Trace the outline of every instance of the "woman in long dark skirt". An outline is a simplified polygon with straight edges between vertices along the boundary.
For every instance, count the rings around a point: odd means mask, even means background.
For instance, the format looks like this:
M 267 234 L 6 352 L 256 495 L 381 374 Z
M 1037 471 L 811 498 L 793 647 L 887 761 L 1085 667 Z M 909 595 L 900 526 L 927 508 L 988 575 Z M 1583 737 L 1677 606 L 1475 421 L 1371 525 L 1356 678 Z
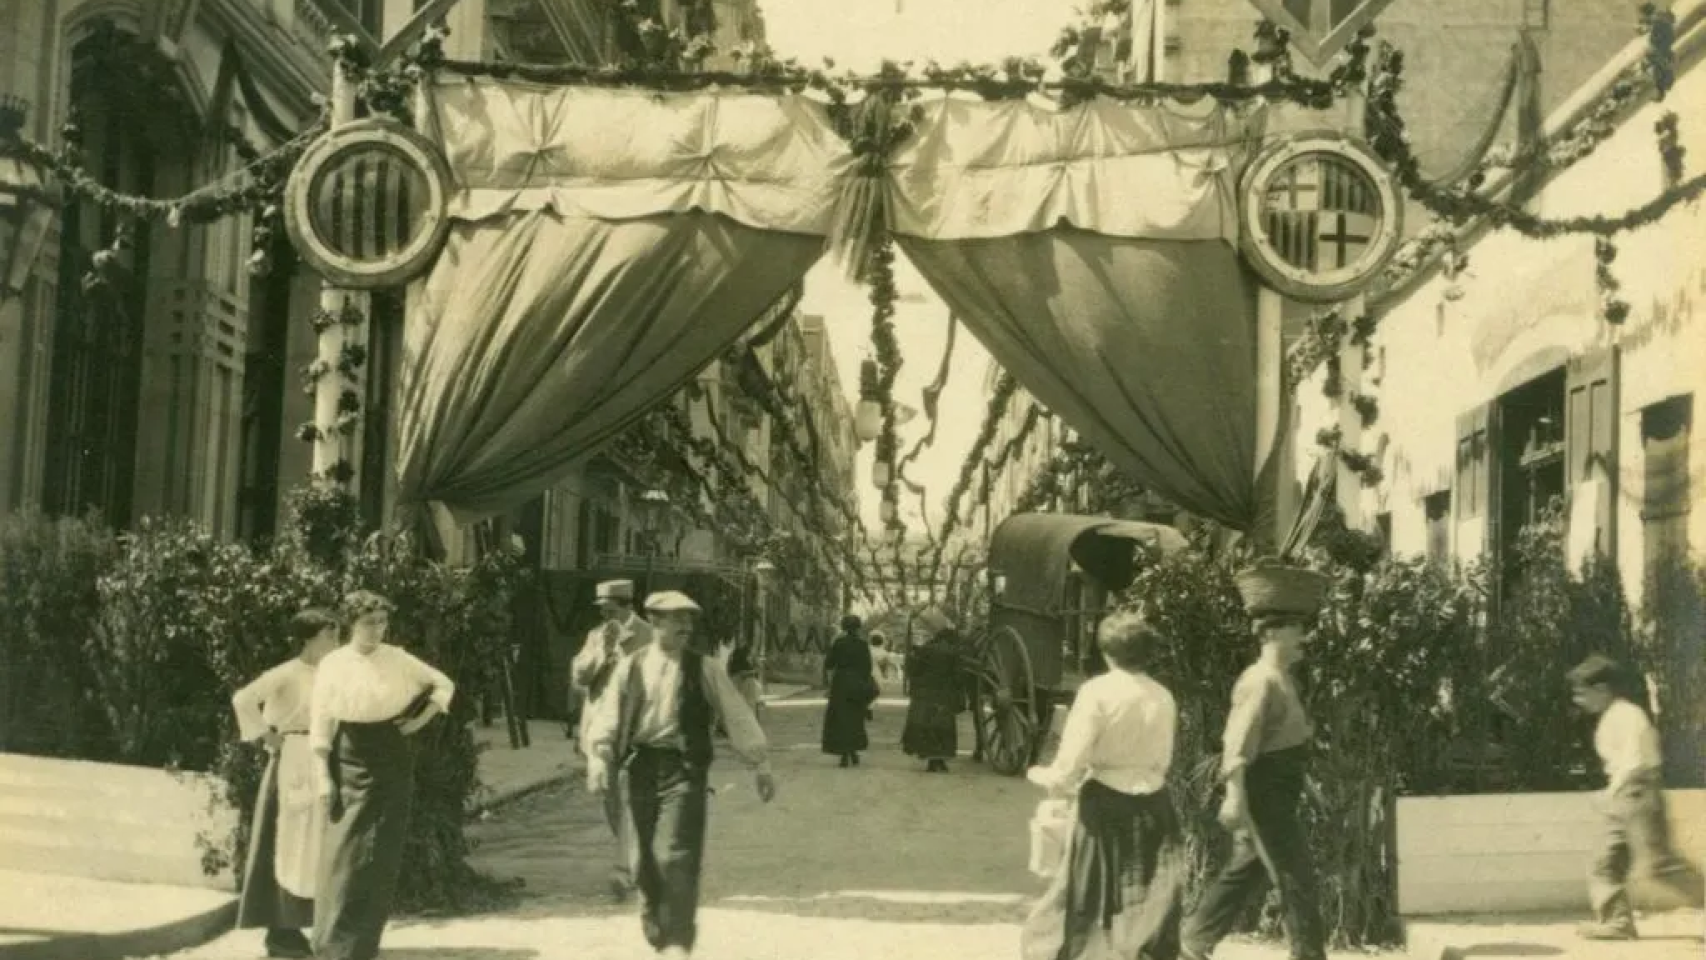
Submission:
M 870 647 L 860 635 L 861 621 L 857 616 L 847 615 L 841 621 L 841 634 L 832 645 L 824 660 L 827 694 L 827 703 L 823 723 L 821 744 L 824 753 L 839 756 L 842 768 L 859 765 L 859 752 L 868 749 L 869 743 L 866 723 L 871 706 L 878 693 Z
M 303 958 L 311 956 L 311 944 L 302 931 L 313 925 L 315 886 L 326 815 L 315 794 L 315 763 L 307 742 L 313 684 L 318 663 L 339 644 L 340 622 L 330 611 L 309 608 L 292 617 L 289 634 L 301 645 L 299 655 L 268 670 L 231 698 L 241 740 L 261 743 L 270 755 L 256 798 L 239 903 L 238 928 L 266 928 L 265 947 L 268 957 Z
M 931 609 L 919 615 L 918 621 L 930 634 L 930 640 L 912 651 L 907 660 L 909 704 L 902 740 L 904 753 L 927 761 L 927 772 L 948 773 L 947 761 L 957 755 L 957 717 L 965 701 L 960 665 L 960 640 L 952 622 L 941 610 Z
M 444 674 L 400 648 L 383 642 L 392 606 L 385 598 L 360 590 L 345 597 L 345 611 L 350 623 L 350 642 L 322 660 L 314 691 L 309 743 L 323 761 L 319 766 L 330 817 L 319 872 L 313 947 L 316 957 L 326 960 L 373 960 L 377 955 L 396 887 L 414 790 L 414 756 L 408 738 L 449 708 L 455 686 Z
M 1099 627 L 1098 643 L 1110 666 L 1109 671 L 1084 683 L 1074 699 L 1053 764 L 1029 770 L 1029 778 L 1058 796 L 1076 796 L 1076 817 L 1063 859 L 1046 894 L 1033 910 L 1022 931 L 1023 960 L 1175 960 L 1179 956 L 1184 864 L 1181 829 L 1166 785 L 1177 721 L 1177 708 L 1171 693 L 1142 670 L 1159 637 L 1138 613 L 1125 611 L 1110 615 Z

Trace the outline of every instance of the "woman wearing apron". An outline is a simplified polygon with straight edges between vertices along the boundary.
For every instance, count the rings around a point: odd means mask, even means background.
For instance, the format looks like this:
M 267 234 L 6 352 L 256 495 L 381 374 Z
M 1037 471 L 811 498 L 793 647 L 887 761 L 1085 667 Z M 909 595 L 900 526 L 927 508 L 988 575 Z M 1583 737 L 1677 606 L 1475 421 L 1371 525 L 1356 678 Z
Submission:
M 316 875 L 325 821 L 325 811 L 317 801 L 313 755 L 307 742 L 311 696 L 318 662 L 339 644 L 339 622 L 331 612 L 310 607 L 291 618 L 289 633 L 300 645 L 300 655 L 267 671 L 235 694 L 232 701 L 242 741 L 263 743 L 270 756 L 259 788 L 252 821 L 238 916 L 239 928 L 266 928 L 265 948 L 269 957 L 311 957 L 310 944 L 301 929 L 313 926 Z
M 1328 960 L 1309 842 L 1300 811 L 1313 728 L 1296 687 L 1293 670 L 1303 658 L 1308 624 L 1319 607 L 1326 581 L 1296 569 L 1276 574 L 1258 570 L 1244 573 L 1238 581 L 1262 644 L 1260 656 L 1237 680 L 1224 736 L 1222 772 L 1227 792 L 1218 819 L 1235 834 L 1231 859 L 1207 886 L 1183 928 L 1183 960 L 1209 960 L 1216 945 L 1230 932 L 1245 909 L 1264 896 L 1270 882 L 1277 890 L 1292 960 Z M 1287 589 L 1274 589 L 1275 576 Z
M 313 948 L 317 957 L 326 960 L 374 960 L 389 915 L 405 840 L 414 784 L 414 757 L 407 739 L 449 708 L 455 687 L 447 676 L 402 649 L 383 642 L 392 606 L 384 597 L 358 590 L 343 600 L 350 633 L 348 644 L 324 657 L 315 683 L 310 725 L 310 746 L 320 759 L 317 769 L 330 818 L 319 871 Z
M 1144 670 L 1163 638 L 1135 611 L 1119 611 L 1102 620 L 1096 638 L 1110 670 L 1085 682 L 1077 692 L 1066 721 L 1057 755 L 1051 766 L 1031 768 L 1027 777 L 1057 798 L 1075 796 L 1076 817 L 1052 884 L 1026 921 L 1020 942 L 1023 960 L 1175 960 L 1179 950 L 1184 864 L 1181 830 L 1167 785 L 1177 726 L 1177 706 L 1171 693 Z

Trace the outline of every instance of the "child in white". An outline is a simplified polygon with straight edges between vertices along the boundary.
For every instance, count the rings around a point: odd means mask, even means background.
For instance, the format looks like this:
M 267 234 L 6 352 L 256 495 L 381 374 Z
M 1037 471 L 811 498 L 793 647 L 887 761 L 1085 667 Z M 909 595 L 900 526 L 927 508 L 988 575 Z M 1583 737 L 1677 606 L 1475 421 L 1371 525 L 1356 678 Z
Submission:
M 1568 673 L 1576 706 L 1600 717 L 1595 734 L 1595 746 L 1609 780 L 1602 796 L 1605 815 L 1605 835 L 1590 873 L 1589 891 L 1596 919 L 1580 929 L 1582 937 L 1599 940 L 1632 940 L 1637 936 L 1626 886 L 1632 862 L 1644 863 L 1652 879 L 1675 890 L 1692 906 L 1706 898 L 1701 872 L 1677 853 L 1671 839 L 1661 777 L 1662 761 L 1658 734 L 1644 710 L 1620 691 L 1622 672 L 1617 663 L 1596 654 Z

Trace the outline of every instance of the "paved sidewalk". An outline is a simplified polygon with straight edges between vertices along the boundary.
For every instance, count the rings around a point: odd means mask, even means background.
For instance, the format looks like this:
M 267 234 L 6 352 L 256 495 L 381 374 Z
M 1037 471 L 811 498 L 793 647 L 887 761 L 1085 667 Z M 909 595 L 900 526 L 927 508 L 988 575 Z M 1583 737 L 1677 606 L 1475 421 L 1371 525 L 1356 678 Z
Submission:
M 1449 917 L 1419 919 L 1408 922 L 1408 950 L 1411 960 L 1466 960 L 1470 958 L 1527 957 L 1550 957 L 1559 960 L 1699 960 L 1706 952 L 1701 940 L 1706 924 L 1701 910 L 1681 910 L 1641 916 L 1637 924 L 1642 939 L 1634 942 L 1597 942 L 1580 940 L 1574 932 L 1584 917 L 1533 916 Z

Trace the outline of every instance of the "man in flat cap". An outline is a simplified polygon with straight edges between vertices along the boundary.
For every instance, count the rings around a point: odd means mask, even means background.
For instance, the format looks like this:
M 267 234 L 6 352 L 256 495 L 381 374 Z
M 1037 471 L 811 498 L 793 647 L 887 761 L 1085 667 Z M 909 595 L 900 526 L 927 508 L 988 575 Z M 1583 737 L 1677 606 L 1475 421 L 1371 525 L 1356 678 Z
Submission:
M 588 728 L 588 785 L 592 791 L 625 796 L 629 815 L 628 860 L 641 895 L 643 932 L 651 947 L 670 959 L 689 957 L 696 939 L 696 919 L 707 819 L 708 773 L 713 757 L 712 735 L 719 719 L 726 728 L 733 751 L 755 772 L 758 795 L 766 803 L 774 797 L 775 783 L 766 759 L 767 741 L 756 718 L 717 658 L 699 653 L 688 644 L 699 605 L 683 593 L 669 591 L 651 594 L 645 606 L 655 629 L 655 642 L 620 658 L 608 694 L 598 701 Z
M 653 639 L 653 628 L 634 612 L 634 583 L 629 580 L 614 580 L 597 584 L 596 601 L 604 622 L 588 634 L 582 648 L 572 662 L 571 683 L 581 698 L 582 708 L 578 746 L 591 762 L 591 753 L 588 747 L 588 726 L 597 704 L 608 688 L 609 681 L 621 657 L 650 644 Z M 617 842 L 610 886 L 613 899 L 625 900 L 633 888 L 624 839 L 625 816 L 620 796 L 612 791 L 605 796 L 605 811 L 607 822 Z

